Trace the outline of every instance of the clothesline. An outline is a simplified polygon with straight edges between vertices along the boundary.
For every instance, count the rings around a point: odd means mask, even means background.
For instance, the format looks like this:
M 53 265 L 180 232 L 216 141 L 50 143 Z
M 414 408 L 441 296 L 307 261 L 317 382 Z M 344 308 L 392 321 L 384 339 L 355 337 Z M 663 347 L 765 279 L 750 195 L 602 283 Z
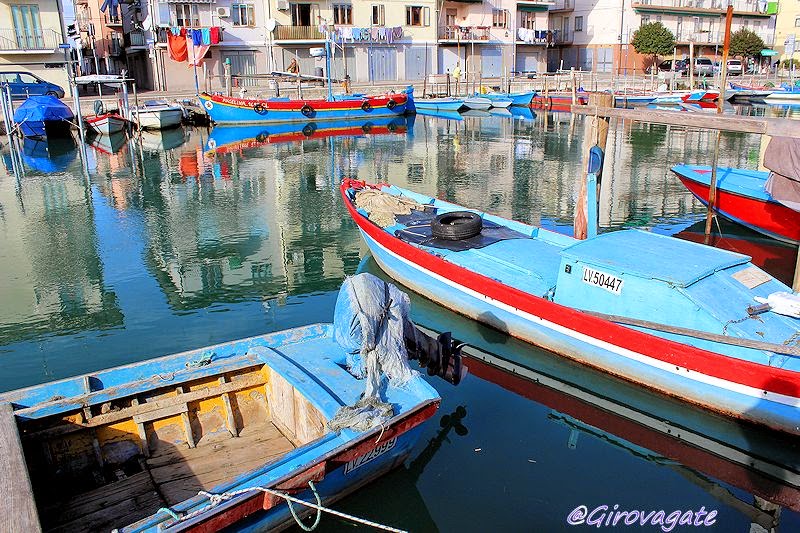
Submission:
M 218 44 L 221 39 L 221 28 L 217 26 L 198 28 L 174 27 L 169 27 L 169 31 L 173 36 L 190 37 L 196 46 Z
M 403 36 L 403 29 L 400 25 L 396 27 L 367 27 L 363 28 L 353 27 L 344 27 L 336 28 L 333 33 L 333 39 L 339 42 L 374 41 L 383 41 L 389 44 L 400 40 Z M 323 25 L 318 29 L 323 33 L 329 28 Z
M 167 33 L 167 46 L 170 58 L 174 61 L 179 62 L 187 61 L 190 67 L 201 65 L 203 60 L 207 53 L 210 45 L 219 43 L 221 30 L 220 27 L 213 27 L 197 29 L 178 27 L 171 27 Z

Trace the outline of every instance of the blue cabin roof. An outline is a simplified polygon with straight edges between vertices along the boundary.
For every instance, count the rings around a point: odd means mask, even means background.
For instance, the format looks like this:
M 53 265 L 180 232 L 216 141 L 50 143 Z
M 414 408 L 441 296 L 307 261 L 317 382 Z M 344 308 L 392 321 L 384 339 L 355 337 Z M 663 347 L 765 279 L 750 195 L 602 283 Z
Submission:
M 746 263 L 751 259 L 747 256 L 675 238 L 638 230 L 627 230 L 605 233 L 591 239 L 581 241 L 563 249 L 560 254 L 566 259 L 588 264 L 645 278 L 657 279 L 681 287 L 686 287 L 716 271 Z

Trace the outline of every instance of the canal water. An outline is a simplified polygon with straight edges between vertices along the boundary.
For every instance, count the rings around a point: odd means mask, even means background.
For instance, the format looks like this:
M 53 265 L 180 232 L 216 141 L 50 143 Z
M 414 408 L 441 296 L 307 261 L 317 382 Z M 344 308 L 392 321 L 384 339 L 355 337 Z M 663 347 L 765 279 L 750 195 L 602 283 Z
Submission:
M 93 139 L 83 155 L 74 142 L 26 143 L 18 157 L 4 146 L 0 177 L 0 392 L 206 345 L 330 319 L 341 279 L 360 270 L 381 275 L 339 199 L 338 184 L 343 177 L 387 182 L 514 219 L 570 234 L 583 144 L 584 118 L 564 113 L 525 112 L 507 116 L 480 114 L 457 119 L 427 116 L 361 125 L 320 123 L 302 133 L 279 127 L 186 129 L 144 134 L 140 142 L 119 137 Z M 800 495 L 785 484 L 757 473 L 758 469 L 798 482 L 800 445 L 784 437 L 752 430 L 572 364 L 471 322 L 415 296 L 414 320 L 435 331 L 449 330 L 472 346 L 470 354 L 509 368 L 509 373 L 476 361 L 469 377 L 458 387 L 432 380 L 444 399 L 410 463 L 338 503 L 335 508 L 412 531 L 575 531 L 599 528 L 579 521 L 584 510 L 603 524 L 608 511 L 716 512 L 710 525 L 617 525 L 622 529 L 746 531 L 779 515 L 779 531 L 800 531 Z M 677 162 L 709 164 L 716 134 L 665 126 L 619 122 L 609 135 L 600 205 L 601 232 L 633 227 L 702 242 L 705 211 L 669 170 Z M 790 282 L 797 251 L 720 220 L 713 243 L 746 254 L 778 278 Z M 756 169 L 762 145 L 758 135 L 723 133 L 719 165 Z M 325 516 L 320 531 L 354 531 L 353 525 Z M 793 109 L 746 109 L 740 113 L 792 116 Z

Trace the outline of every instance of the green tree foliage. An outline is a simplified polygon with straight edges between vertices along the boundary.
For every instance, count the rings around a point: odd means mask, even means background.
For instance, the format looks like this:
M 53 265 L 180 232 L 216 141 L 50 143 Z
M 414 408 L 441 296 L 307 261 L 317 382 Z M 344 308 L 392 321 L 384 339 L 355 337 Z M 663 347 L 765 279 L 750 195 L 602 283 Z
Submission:
M 631 44 L 638 53 L 653 56 L 653 65 L 657 64 L 657 59 L 659 55 L 666 55 L 673 52 L 675 45 L 675 38 L 671 31 L 664 26 L 661 22 L 654 22 L 642 25 L 634 34 L 631 40 Z
M 765 48 L 765 44 L 761 38 L 754 32 L 746 28 L 742 28 L 731 35 L 730 48 L 730 53 L 735 56 L 751 57 L 755 57 L 760 55 L 761 50 Z

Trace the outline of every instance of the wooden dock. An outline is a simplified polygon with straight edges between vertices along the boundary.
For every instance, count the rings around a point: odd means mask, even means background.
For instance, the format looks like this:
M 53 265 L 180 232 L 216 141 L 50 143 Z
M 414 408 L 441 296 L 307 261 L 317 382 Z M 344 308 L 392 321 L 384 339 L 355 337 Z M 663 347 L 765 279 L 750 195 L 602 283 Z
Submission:
M 3 495 L 0 505 L 0 531 L 15 532 L 40 532 L 41 530 L 37 509 L 12 406 L 8 403 L 1 403 L 0 408 L 0 473 L 0 491 Z
M 800 120 L 781 118 L 749 117 L 736 115 L 696 112 L 643 109 L 625 109 L 621 108 L 573 105 L 571 110 L 575 114 L 616 118 L 651 123 L 715 130 L 762 134 L 785 137 L 800 138 Z

